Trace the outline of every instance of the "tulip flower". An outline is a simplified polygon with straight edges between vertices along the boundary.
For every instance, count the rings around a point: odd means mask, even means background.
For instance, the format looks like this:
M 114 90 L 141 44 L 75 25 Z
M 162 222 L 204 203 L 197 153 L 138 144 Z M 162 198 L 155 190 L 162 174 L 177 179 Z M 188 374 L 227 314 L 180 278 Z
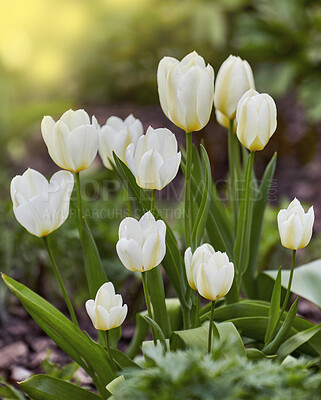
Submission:
M 154 129 L 150 126 L 145 134 L 140 137 L 136 145 L 133 143 L 128 146 L 126 153 L 127 164 L 136 178 L 136 181 L 139 186 L 146 189 L 154 189 L 161 190 L 174 179 L 178 171 L 181 159 L 181 153 L 177 152 L 178 148 L 176 137 L 171 131 L 165 128 Z
M 61 118 L 56 123 L 51 116 L 45 116 L 42 121 L 41 126 L 42 135 L 48 149 L 49 154 L 55 163 L 62 168 L 76 173 L 88 168 L 95 159 L 99 145 L 99 126 L 94 116 L 91 123 L 87 113 L 83 110 L 76 111 L 70 110 L 63 114 Z
M 250 89 L 254 89 L 255 87 L 253 75 L 251 68 L 247 61 L 243 60 L 239 57 L 230 55 L 223 63 L 220 68 L 216 77 L 214 97 L 214 105 L 216 109 L 216 113 L 218 122 L 225 127 L 229 128 L 229 120 L 235 118 L 238 103 L 243 94 Z
M 126 163 L 126 149 L 131 143 L 136 144 L 140 136 L 143 135 L 143 127 L 141 121 L 137 119 L 131 114 L 124 120 L 121 119 L 115 116 L 108 118 L 105 125 L 100 128 L 100 137 L 99 154 L 105 167 L 112 170 L 112 166 L 109 160 L 113 160 L 113 151 L 120 160 Z
M 294 250 L 298 250 L 307 246 L 311 239 L 313 226 L 314 222 L 314 212 L 312 205 L 306 214 L 299 200 L 295 198 L 290 204 L 287 209 L 283 209 L 279 211 L 277 219 L 278 223 L 278 227 L 280 235 L 282 245 L 287 248 Z
M 166 116 L 176 125 L 187 132 L 199 131 L 208 123 L 213 105 L 214 89 L 214 70 L 209 64 L 206 66 L 204 59 L 194 51 L 180 61 L 171 57 L 165 57 L 160 61 L 157 72 L 158 92 L 162 109 Z
M 212 301 L 214 301 L 226 295 L 229 291 L 232 285 L 234 277 L 234 266 L 232 262 L 230 262 L 226 253 L 216 252 L 210 244 L 204 244 L 197 248 L 193 255 L 190 248 L 187 249 L 185 253 L 185 266 L 189 284 L 195 291 L 195 289 L 204 297 Z
M 88 314 L 96 330 L 100 330 L 107 331 L 111 329 L 115 328 L 121 325 L 124 321 L 126 317 L 128 309 L 127 304 L 123 305 L 123 300 L 121 295 L 115 294 L 115 290 L 113 285 L 110 281 L 102 285 L 97 292 L 95 300 L 91 299 L 86 302 L 85 306 Z
M 275 102 L 269 94 L 259 94 L 256 90 L 250 89 L 242 96 L 238 104 L 236 113 L 237 129 L 237 136 L 239 140 L 248 150 L 253 151 L 262 150 L 266 145 L 275 131 L 277 124 L 277 114 Z
M 39 237 L 44 237 L 60 227 L 67 218 L 69 214 L 69 207 L 71 194 L 73 189 L 74 181 L 73 175 L 67 171 L 58 171 L 52 177 L 49 183 L 43 175 L 35 170 L 29 168 L 22 176 L 18 175 L 12 179 L 10 189 L 13 206 L 13 211 L 18 222 L 32 234 Z
M 156 220 L 149 210 L 148 212 L 143 215 L 138 222 L 135 218 L 129 217 L 125 218 L 120 224 L 119 229 L 119 240 L 116 246 L 117 253 L 121 261 L 126 268 L 132 271 L 137 271 L 142 272 L 150 270 L 159 265 L 165 256 L 166 250 L 165 238 L 166 232 L 166 224 L 161 220 Z

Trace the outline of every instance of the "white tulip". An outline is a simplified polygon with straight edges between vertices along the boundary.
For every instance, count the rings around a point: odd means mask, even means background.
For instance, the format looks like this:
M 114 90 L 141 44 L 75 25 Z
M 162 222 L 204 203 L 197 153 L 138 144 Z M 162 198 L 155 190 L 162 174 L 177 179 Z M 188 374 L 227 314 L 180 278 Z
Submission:
M 127 164 L 136 178 L 136 181 L 139 186 L 146 189 L 154 189 L 161 190 L 174 179 L 178 171 L 181 159 L 181 153 L 177 152 L 178 148 L 176 137 L 171 131 L 165 128 L 154 129 L 150 126 L 145 135 L 141 135 L 135 147 L 134 142 L 128 146 L 126 153 Z
M 314 222 L 314 212 L 312 205 L 306 214 L 299 200 L 295 198 L 290 204 L 287 209 L 283 209 L 279 211 L 277 219 L 278 223 L 278 227 L 280 235 L 282 245 L 293 250 L 297 250 L 307 246 L 311 239 L 313 226 Z
M 42 135 L 48 149 L 49 154 L 54 162 L 61 168 L 74 172 L 78 172 L 88 168 L 95 159 L 99 145 L 99 126 L 95 117 L 93 115 L 91 123 L 87 113 L 83 110 L 76 111 L 70 110 L 63 114 L 61 118 L 56 123 L 51 116 L 44 116 L 41 125 Z
M 159 64 L 157 74 L 158 89 L 160 102 L 163 111 L 168 118 L 176 125 L 187 132 L 199 131 L 208 123 L 213 105 L 214 89 L 214 70 L 209 64 L 206 66 L 204 59 L 194 51 L 180 61 L 171 57 L 164 57 Z
M 136 144 L 140 136 L 143 135 L 143 126 L 140 120 L 135 118 L 131 113 L 124 121 L 116 116 L 112 116 L 107 120 L 105 125 L 100 128 L 100 137 L 99 154 L 106 168 L 111 169 L 113 168 L 109 160 L 113 160 L 113 151 L 120 160 L 126 163 L 126 149 L 131 143 Z
M 73 189 L 74 181 L 73 175 L 67 171 L 58 171 L 52 177 L 49 183 L 41 173 L 29 168 L 22 176 L 18 175 L 12 179 L 10 189 L 13 206 L 13 211 L 18 222 L 32 234 L 39 237 L 43 237 L 48 235 L 62 225 L 69 215 L 69 207 L 71 194 Z
M 107 282 L 100 287 L 96 295 L 95 300 L 91 299 L 86 302 L 85 306 L 88 314 L 95 328 L 95 329 L 104 331 L 112 329 L 117 327 L 121 325 L 124 321 L 126 317 L 128 309 L 127 304 L 123 305 L 123 300 L 121 295 L 115 294 L 115 290 L 113 285 L 111 282 Z
M 203 297 L 213 301 L 225 296 L 229 291 L 232 285 L 234 277 L 234 266 L 232 262 L 230 262 L 226 253 L 216 252 L 210 244 L 204 244 L 197 248 L 193 255 L 190 248 L 187 249 L 185 253 L 185 264 L 186 272 L 189 284 L 193 289 L 198 291 Z
M 248 149 L 252 151 L 262 150 L 266 145 L 275 131 L 277 126 L 277 112 L 275 103 L 272 97 L 267 94 L 259 94 L 256 90 L 250 89 L 242 96 L 238 104 L 236 116 L 237 126 L 237 135 L 240 142 Z
M 135 218 L 129 217 L 125 218 L 120 224 L 119 229 L 119 240 L 116 246 L 117 253 L 121 261 L 126 268 L 132 271 L 137 271 L 142 272 L 150 270 L 160 264 L 164 257 L 166 252 L 165 236 L 166 234 L 166 224 L 161 220 L 156 220 L 149 210 L 148 212 L 143 215 L 138 222 Z
M 214 105 L 217 111 L 219 111 L 227 120 L 234 119 L 236 115 L 237 104 L 244 93 L 250 89 L 254 89 L 255 87 L 253 75 L 251 68 L 247 61 L 243 60 L 239 57 L 230 55 L 222 64 L 218 72 L 215 83 L 214 101 Z M 222 124 L 224 120 L 223 117 L 217 120 L 221 124 L 226 127 L 226 123 Z

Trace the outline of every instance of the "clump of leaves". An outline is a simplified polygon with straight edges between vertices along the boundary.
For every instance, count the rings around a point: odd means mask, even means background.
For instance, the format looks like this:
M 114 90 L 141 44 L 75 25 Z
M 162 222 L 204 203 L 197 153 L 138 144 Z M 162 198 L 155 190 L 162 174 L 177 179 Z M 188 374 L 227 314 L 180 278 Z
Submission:
M 215 349 L 216 353 L 222 352 L 221 357 L 217 353 L 212 356 L 193 350 L 162 353 L 161 349 L 149 348 L 145 355 L 145 360 L 143 364 L 143 369 L 130 369 L 126 371 L 124 380 L 119 383 L 113 392 L 113 400 L 138 400 L 151 399 L 164 400 L 197 399 L 201 400 L 216 399 L 278 400 L 289 398 L 297 398 L 309 400 L 319 399 L 321 386 L 321 373 L 312 367 L 314 363 L 305 359 L 293 360 L 279 364 L 268 359 L 264 359 L 254 362 L 238 357 L 224 357 L 224 350 Z

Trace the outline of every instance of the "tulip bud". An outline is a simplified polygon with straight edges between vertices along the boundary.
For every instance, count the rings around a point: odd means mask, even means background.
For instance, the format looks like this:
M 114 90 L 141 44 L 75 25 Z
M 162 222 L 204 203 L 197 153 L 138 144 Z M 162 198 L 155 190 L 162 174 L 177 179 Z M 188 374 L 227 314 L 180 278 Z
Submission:
M 129 144 L 133 143 L 135 146 L 141 134 L 143 136 L 143 127 L 141 121 L 137 119 L 131 114 L 124 121 L 118 117 L 112 116 L 107 120 L 105 125 L 100 128 L 100 137 L 99 154 L 105 167 L 112 170 L 112 166 L 109 160 L 113 160 L 113 151 L 120 160 L 126 163 L 126 150 Z
M 69 207 L 71 194 L 73 189 L 74 181 L 73 175 L 67 171 L 58 171 L 52 177 L 49 183 L 41 173 L 29 168 L 22 176 L 18 175 L 12 179 L 10 189 L 11 196 L 13 204 L 13 210 L 16 218 L 21 225 L 32 234 L 39 237 L 44 237 L 60 227 L 67 218 L 69 214 Z
M 166 116 L 176 125 L 187 132 L 199 131 L 208 123 L 213 105 L 214 89 L 214 70 L 209 64 L 206 66 L 204 59 L 194 51 L 180 61 L 171 57 L 164 57 L 159 64 L 157 74 L 158 89 L 161 107 Z
M 95 300 L 91 299 L 86 302 L 85 306 L 88 314 L 96 330 L 101 330 L 106 331 L 120 326 L 124 321 L 126 317 L 128 309 L 127 304 L 123 305 L 123 300 L 121 295 L 115 294 L 115 290 L 113 285 L 110 281 L 101 286 L 97 292 Z
M 226 253 L 216 252 L 210 244 L 204 244 L 197 248 L 193 255 L 190 248 L 187 249 L 185 253 L 185 264 L 188 281 L 191 287 L 199 292 L 203 297 L 213 301 L 225 296 L 229 291 L 232 285 L 234 277 L 234 266 L 232 262 L 230 262 Z
M 278 223 L 278 227 L 280 235 L 282 245 L 287 248 L 294 250 L 298 250 L 307 246 L 311 239 L 312 234 L 312 230 L 314 222 L 314 212 L 312 205 L 306 214 L 299 200 L 295 198 L 290 204 L 287 209 L 283 209 L 279 211 L 277 219 Z
M 128 146 L 126 153 L 127 164 L 136 178 L 136 181 L 139 186 L 146 189 L 154 189 L 161 190 L 174 179 L 178 171 L 181 159 L 181 153 L 177 152 L 178 148 L 176 137 L 171 131 L 165 128 L 154 129 L 150 126 L 145 135 L 142 135 L 139 139 L 136 146 L 133 143 Z
M 253 75 L 251 68 L 247 61 L 243 60 L 239 57 L 230 55 L 223 63 L 220 68 L 216 77 L 214 97 L 214 105 L 217 111 L 224 115 L 220 118 L 217 118 L 218 122 L 223 126 L 228 127 L 229 123 L 225 124 L 223 116 L 228 121 L 235 118 L 236 114 L 237 104 L 244 93 L 250 89 L 254 89 L 255 87 Z
M 98 150 L 99 142 L 99 135 L 98 130 L 99 126 L 94 116 L 91 123 L 87 113 L 83 110 L 76 111 L 70 110 L 63 114 L 61 118 L 56 123 L 51 116 L 44 116 L 41 125 L 42 135 L 48 149 L 49 154 L 54 162 L 60 167 L 64 169 L 69 170 L 76 173 L 89 167 L 95 159 Z
M 160 264 L 164 257 L 166 252 L 165 236 L 166 234 L 166 224 L 161 220 L 156 220 L 149 210 L 148 212 L 143 215 L 139 221 L 131 217 L 127 217 L 120 223 L 119 230 L 119 240 L 116 246 L 117 253 L 121 261 L 126 268 L 132 271 L 137 271 L 142 272 L 150 270 Z
M 262 150 L 266 145 L 275 131 L 277 124 L 277 114 L 275 102 L 269 94 L 260 94 L 251 88 L 243 95 L 238 104 L 236 116 L 237 124 L 237 135 L 239 140 L 248 150 L 253 151 Z

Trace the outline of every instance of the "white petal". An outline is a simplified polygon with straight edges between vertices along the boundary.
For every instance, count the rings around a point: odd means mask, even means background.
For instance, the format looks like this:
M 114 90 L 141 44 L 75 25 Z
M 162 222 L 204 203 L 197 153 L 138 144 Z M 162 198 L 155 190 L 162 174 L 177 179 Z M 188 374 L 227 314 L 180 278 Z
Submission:
M 87 312 L 94 326 L 95 326 L 96 320 L 96 316 L 94 308 L 95 304 L 95 303 L 93 299 L 89 299 L 91 300 L 86 301 L 85 306 Z
M 154 189 L 161 190 L 160 176 L 159 172 L 160 168 L 163 163 L 163 159 L 159 153 L 153 150 L 150 150 L 143 155 L 140 161 L 137 169 L 137 173 L 136 180 L 138 185 L 143 188 L 148 189 Z
M 87 168 L 91 165 L 95 158 L 98 150 L 99 144 L 99 136 L 98 132 L 96 128 L 88 125 L 89 126 L 82 126 L 77 128 L 72 131 L 69 137 L 68 144 L 68 151 L 73 161 L 74 167 L 73 172 L 78 172 L 83 170 Z
M 62 121 L 67 125 L 70 131 L 74 129 L 83 125 L 90 125 L 90 119 L 87 113 L 82 109 L 77 110 L 75 111 L 70 109 L 63 114 L 60 119 Z
M 176 176 L 177 175 L 181 160 L 181 153 L 179 152 L 178 154 L 164 161 L 163 165 L 161 166 L 159 171 L 160 179 L 160 183 L 161 189 L 163 188 L 171 182 Z
M 142 271 L 143 263 L 143 257 L 142 250 L 140 246 L 136 240 L 132 239 L 128 240 L 123 238 L 117 242 L 116 246 L 116 250 L 119 257 L 124 266 L 128 269 L 132 271 Z
M 144 242 L 144 233 L 141 226 L 138 221 L 134 218 L 130 217 L 125 217 L 121 222 L 119 226 L 119 239 L 123 238 L 130 239 L 134 239 L 142 246 Z
M 107 330 L 111 329 L 110 319 L 108 311 L 103 307 L 99 305 L 97 306 L 95 306 L 96 317 L 96 321 L 95 328 L 99 330 Z
M 143 263 L 144 271 L 147 271 L 155 267 L 160 264 L 164 257 L 166 252 L 166 246 L 165 241 L 161 234 L 157 231 L 152 233 L 145 242 L 142 252 L 143 252 Z

